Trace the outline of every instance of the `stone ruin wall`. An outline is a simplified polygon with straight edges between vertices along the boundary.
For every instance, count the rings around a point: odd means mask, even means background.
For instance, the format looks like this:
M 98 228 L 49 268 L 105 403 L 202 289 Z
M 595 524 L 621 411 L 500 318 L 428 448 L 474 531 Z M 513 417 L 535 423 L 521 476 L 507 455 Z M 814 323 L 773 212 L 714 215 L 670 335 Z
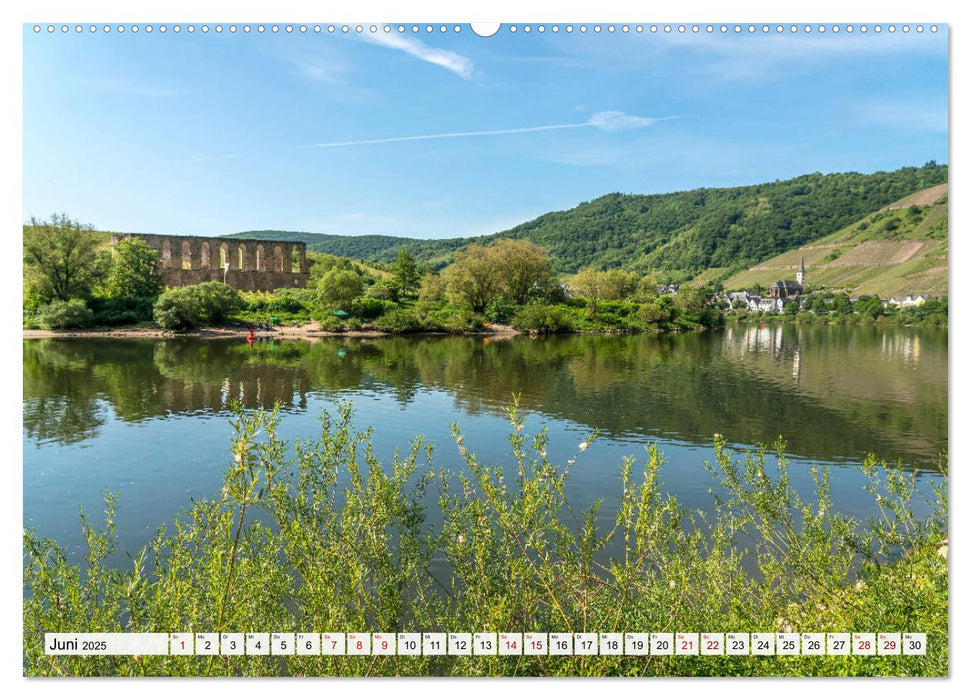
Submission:
M 166 287 L 179 287 L 211 281 L 223 282 L 240 291 L 269 291 L 283 287 L 305 287 L 309 276 L 306 258 L 306 243 L 251 239 L 184 236 L 171 236 L 148 234 L 114 235 L 111 241 L 113 245 L 124 238 L 133 237 L 141 240 L 158 252 L 161 274 Z M 228 270 L 223 266 L 229 264 Z

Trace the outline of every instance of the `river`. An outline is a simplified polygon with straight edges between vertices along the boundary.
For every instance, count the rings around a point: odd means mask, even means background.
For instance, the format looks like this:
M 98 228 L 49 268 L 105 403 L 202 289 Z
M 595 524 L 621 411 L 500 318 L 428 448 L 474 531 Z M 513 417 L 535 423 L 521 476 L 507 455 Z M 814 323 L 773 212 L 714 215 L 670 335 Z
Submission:
M 604 522 L 610 519 L 624 456 L 645 457 L 648 444 L 657 442 L 666 460 L 661 475 L 664 488 L 690 508 L 707 508 L 712 481 L 702 464 L 712 457 L 711 440 L 719 432 L 739 451 L 784 437 L 796 488 L 809 489 L 809 465 L 829 467 L 836 509 L 860 519 L 874 514 L 857 466 L 868 452 L 918 472 L 922 493 L 941 481 L 936 458 L 947 446 L 947 330 L 862 326 L 733 325 L 721 331 L 683 334 L 490 339 L 481 337 L 402 337 L 247 343 L 243 340 L 30 339 L 24 341 L 23 454 L 24 525 L 61 542 L 75 562 L 83 550 L 77 509 L 99 513 L 105 489 L 119 493 L 117 564 L 149 541 L 159 526 L 170 524 L 191 499 L 217 496 L 229 461 L 229 403 L 236 399 L 248 408 L 282 406 L 281 436 L 292 439 L 319 435 L 319 416 L 345 399 L 354 402 L 356 426 L 374 428 L 375 452 L 385 460 L 419 433 L 436 446 L 435 465 L 455 472 L 463 468 L 449 428 L 456 421 L 465 434 L 465 443 L 483 462 L 511 465 L 505 408 L 518 393 L 529 433 L 547 427 L 550 437 L 549 458 L 564 464 L 594 430 L 600 435 L 573 465 L 568 496 L 580 508 L 602 498 Z

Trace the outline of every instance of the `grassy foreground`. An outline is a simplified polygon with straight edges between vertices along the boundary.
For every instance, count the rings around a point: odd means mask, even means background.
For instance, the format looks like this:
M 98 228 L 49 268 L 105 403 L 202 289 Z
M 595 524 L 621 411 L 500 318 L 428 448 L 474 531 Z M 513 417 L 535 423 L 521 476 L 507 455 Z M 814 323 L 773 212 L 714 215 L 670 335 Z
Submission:
M 806 500 L 795 493 L 780 443 L 772 460 L 762 450 L 734 459 L 717 435 L 709 470 L 715 507 L 705 513 L 689 512 L 659 487 L 660 452 L 652 445 L 645 465 L 623 464 L 616 520 L 607 531 L 598 525 L 597 507 L 576 513 L 563 492 L 574 458 L 562 469 L 546 460 L 546 431 L 528 438 L 515 402 L 508 410 L 514 464 L 507 470 L 482 464 L 452 427 L 463 470 L 453 474 L 432 467 L 433 450 L 418 438 L 389 465 L 379 465 L 371 450 L 371 433 L 354 431 L 350 405 L 322 417 L 320 437 L 288 444 L 277 437 L 277 414 L 237 412 L 224 486 L 217 498 L 193 502 L 170 533 L 162 530 L 123 572 L 105 566 L 115 542 L 114 496 L 107 497 L 104 523 L 96 527 L 81 514 L 89 551 L 84 566 L 71 566 L 56 543 L 25 532 L 24 591 L 24 674 L 34 676 L 442 675 L 539 676 L 746 676 L 947 675 L 948 574 L 946 485 L 936 489 L 929 519 L 915 518 L 915 476 L 868 459 L 862 467 L 882 517 L 864 524 L 833 511 L 827 472 L 813 470 L 814 494 Z M 43 655 L 43 633 L 82 631 L 280 632 L 285 631 L 496 631 L 927 632 L 927 656 L 867 657 L 55 657 Z M 426 514 L 423 504 L 436 492 L 442 514 Z

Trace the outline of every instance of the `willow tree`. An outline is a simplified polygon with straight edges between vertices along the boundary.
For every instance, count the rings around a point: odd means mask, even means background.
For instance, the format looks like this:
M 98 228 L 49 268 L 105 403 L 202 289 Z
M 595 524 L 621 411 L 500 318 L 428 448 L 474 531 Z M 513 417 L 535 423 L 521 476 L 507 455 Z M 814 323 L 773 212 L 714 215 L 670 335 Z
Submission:
M 530 241 L 522 239 L 502 239 L 488 249 L 494 261 L 498 278 L 497 283 L 502 293 L 514 304 L 525 304 L 530 293 L 534 288 L 547 280 L 551 274 L 550 266 L 543 247 Z
M 526 240 L 501 239 L 490 246 L 471 245 L 456 254 L 455 261 L 446 272 L 448 294 L 453 300 L 467 303 L 476 311 L 482 311 L 491 301 L 501 296 L 511 303 L 519 305 L 526 303 L 532 290 L 549 279 L 552 273 L 543 247 Z
M 467 303 L 474 311 L 481 312 L 499 292 L 498 277 L 493 261 L 483 246 L 473 244 L 455 254 L 455 261 L 445 272 L 447 294 L 452 302 Z

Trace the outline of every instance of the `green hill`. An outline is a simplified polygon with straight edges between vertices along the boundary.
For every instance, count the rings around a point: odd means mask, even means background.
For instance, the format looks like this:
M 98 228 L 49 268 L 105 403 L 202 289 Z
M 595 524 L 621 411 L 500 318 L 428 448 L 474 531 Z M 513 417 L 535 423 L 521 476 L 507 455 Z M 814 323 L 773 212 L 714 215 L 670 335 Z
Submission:
M 406 247 L 419 259 L 428 263 L 437 268 L 443 267 L 450 262 L 455 251 L 467 245 L 472 239 L 461 238 L 441 239 L 420 239 L 379 235 L 346 236 L 331 234 L 269 230 L 237 232 L 227 237 L 306 242 L 309 250 L 359 260 L 366 260 L 379 263 L 392 263 L 400 249 Z
M 609 194 L 565 211 L 551 212 L 508 230 L 476 238 L 429 240 L 383 236 L 342 236 L 274 231 L 247 231 L 236 236 L 292 238 L 306 241 L 311 250 L 387 263 L 392 261 L 400 248 L 407 246 L 417 257 L 439 268 L 448 263 L 455 251 L 473 242 L 486 243 L 499 237 L 525 238 L 545 246 L 556 270 L 566 274 L 588 265 L 629 269 L 644 273 L 661 269 L 687 280 L 711 268 L 742 270 L 791 249 L 825 237 L 910 194 L 947 181 L 947 167 L 931 162 L 920 168 L 908 167 L 889 172 L 821 174 L 815 173 L 787 180 L 732 188 L 706 188 L 657 195 Z
M 948 185 L 944 183 L 912 194 L 831 234 L 806 245 L 786 252 L 724 280 L 726 289 L 741 289 L 769 285 L 775 280 L 793 277 L 801 259 L 805 259 L 807 284 L 811 287 L 844 288 L 856 294 L 873 294 L 883 297 L 920 293 L 945 296 L 948 291 Z

